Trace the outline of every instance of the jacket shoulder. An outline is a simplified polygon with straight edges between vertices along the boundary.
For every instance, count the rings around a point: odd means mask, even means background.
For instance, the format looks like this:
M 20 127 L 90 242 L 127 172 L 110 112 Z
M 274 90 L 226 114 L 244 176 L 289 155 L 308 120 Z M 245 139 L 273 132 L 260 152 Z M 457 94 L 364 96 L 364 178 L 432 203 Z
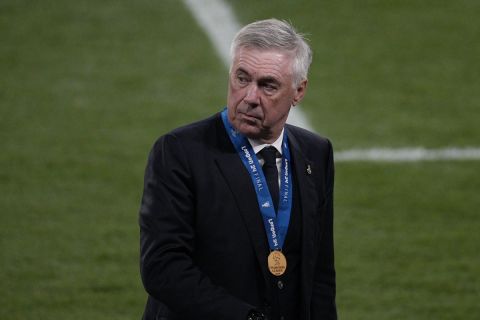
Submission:
M 205 119 L 201 120 L 176 128 L 169 132 L 157 138 L 152 148 L 152 152 L 155 154 L 159 153 L 174 152 L 192 156 L 211 152 L 218 149 L 222 144 L 219 142 L 226 133 L 222 135 L 223 125 L 220 114 L 218 113 Z

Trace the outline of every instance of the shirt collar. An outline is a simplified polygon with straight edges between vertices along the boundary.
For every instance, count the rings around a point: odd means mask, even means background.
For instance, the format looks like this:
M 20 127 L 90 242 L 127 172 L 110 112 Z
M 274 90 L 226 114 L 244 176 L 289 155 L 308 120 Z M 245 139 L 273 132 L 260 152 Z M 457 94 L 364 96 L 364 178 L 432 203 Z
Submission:
M 255 140 L 248 138 L 248 140 L 250 143 L 255 153 L 256 154 L 262 150 L 264 148 L 268 146 L 272 146 L 276 148 L 277 152 L 281 153 L 282 155 L 282 145 L 284 133 L 284 128 L 283 128 L 280 135 L 279 136 L 272 144 L 266 144 L 262 143 L 257 140 Z

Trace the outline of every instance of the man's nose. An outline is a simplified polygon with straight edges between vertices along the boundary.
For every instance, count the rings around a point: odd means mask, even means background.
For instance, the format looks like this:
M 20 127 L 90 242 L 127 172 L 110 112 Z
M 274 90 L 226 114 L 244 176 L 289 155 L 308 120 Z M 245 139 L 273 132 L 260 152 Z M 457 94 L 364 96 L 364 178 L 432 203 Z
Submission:
M 257 85 L 256 84 L 252 84 L 248 87 L 247 92 L 243 100 L 244 100 L 244 102 L 252 106 L 255 106 L 259 105 L 259 89 Z

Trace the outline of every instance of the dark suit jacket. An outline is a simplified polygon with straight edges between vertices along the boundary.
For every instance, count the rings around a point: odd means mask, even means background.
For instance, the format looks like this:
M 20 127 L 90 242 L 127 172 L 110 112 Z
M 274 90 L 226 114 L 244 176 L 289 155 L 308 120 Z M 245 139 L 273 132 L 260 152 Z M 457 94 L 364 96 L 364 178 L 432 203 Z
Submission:
M 144 191 L 139 218 L 141 237 L 141 275 L 144 286 L 149 295 L 143 319 L 213 319 L 244 320 L 249 310 L 262 304 L 262 297 L 268 273 L 266 258 L 269 252 L 268 244 L 254 189 L 249 176 L 226 133 L 220 115 L 218 114 L 210 118 L 175 130 L 159 139 L 151 151 L 145 175 Z M 332 148 L 329 141 L 298 127 L 286 125 L 292 158 L 293 172 L 297 179 L 302 210 L 301 287 L 302 310 L 297 319 L 336 319 L 334 258 L 333 251 L 333 161 Z

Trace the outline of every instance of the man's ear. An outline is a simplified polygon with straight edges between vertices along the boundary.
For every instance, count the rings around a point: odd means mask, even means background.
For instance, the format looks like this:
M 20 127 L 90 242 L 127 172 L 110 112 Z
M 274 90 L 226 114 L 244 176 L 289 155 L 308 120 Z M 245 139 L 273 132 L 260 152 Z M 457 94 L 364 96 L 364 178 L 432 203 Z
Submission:
M 306 80 L 302 80 L 300 84 L 295 88 L 295 92 L 292 104 L 292 106 L 298 105 L 305 95 L 307 87 L 308 81 L 308 80 L 304 79 Z

